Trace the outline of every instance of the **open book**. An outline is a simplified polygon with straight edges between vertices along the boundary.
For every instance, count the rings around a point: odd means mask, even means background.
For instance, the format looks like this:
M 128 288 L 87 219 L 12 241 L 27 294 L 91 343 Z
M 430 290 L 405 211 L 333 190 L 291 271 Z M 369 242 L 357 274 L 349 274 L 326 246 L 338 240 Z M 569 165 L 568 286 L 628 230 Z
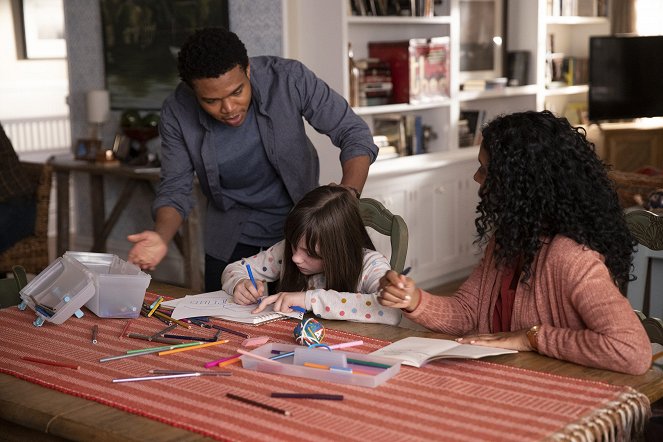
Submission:
M 420 367 L 433 360 L 443 358 L 461 358 L 476 359 L 488 356 L 517 353 L 516 350 L 498 348 L 464 344 L 460 344 L 454 341 L 450 340 L 415 337 L 408 337 L 388 345 L 372 353 L 377 356 L 399 360 L 405 365 Z
M 237 322 L 257 325 L 276 320 L 289 318 L 301 319 L 303 314 L 299 312 L 285 313 L 275 312 L 272 305 L 267 306 L 265 310 L 258 314 L 251 313 L 257 306 L 256 304 L 250 305 L 242 305 L 234 303 L 232 296 L 223 290 L 210 292 L 195 295 L 189 295 L 179 299 L 175 299 L 162 303 L 163 306 L 174 308 L 171 317 L 178 319 L 207 316 Z

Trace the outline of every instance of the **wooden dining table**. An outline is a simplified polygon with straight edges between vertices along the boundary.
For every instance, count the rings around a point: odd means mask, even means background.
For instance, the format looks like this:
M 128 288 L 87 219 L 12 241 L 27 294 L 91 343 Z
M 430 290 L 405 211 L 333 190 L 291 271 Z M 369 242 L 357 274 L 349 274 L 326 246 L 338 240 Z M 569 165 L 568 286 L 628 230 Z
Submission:
M 212 440 L 201 435 L 93 401 L 70 395 L 4 374 L 0 374 L 0 434 L 10 435 L 15 440 L 90 440 L 103 441 L 118 440 L 195 441 Z M 489 357 L 484 360 L 499 364 L 552 374 L 622 386 L 629 386 L 647 396 L 651 403 L 663 397 L 663 372 L 653 368 L 642 375 L 636 376 L 586 367 L 540 355 L 532 352 L 518 352 L 520 353 Z M 450 336 L 427 331 L 379 324 L 356 323 L 347 321 L 320 320 L 326 327 L 359 335 L 390 341 L 394 341 L 410 336 L 417 336 L 449 339 Z M 192 293 L 189 289 L 154 283 L 147 289 L 165 296 L 178 297 Z

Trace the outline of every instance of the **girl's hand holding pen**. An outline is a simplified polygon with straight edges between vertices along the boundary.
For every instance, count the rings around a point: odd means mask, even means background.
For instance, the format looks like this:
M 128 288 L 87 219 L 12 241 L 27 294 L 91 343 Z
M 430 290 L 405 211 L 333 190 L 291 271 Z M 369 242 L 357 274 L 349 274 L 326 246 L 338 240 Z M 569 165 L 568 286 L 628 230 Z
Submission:
M 419 303 L 419 291 L 414 281 L 403 274 L 399 274 L 392 270 L 388 270 L 380 280 L 380 294 L 378 298 L 379 303 L 385 307 L 400 308 L 411 312 Z
M 265 286 L 263 281 L 257 280 L 255 286 L 250 279 L 242 279 L 236 285 L 233 292 L 233 299 L 235 303 L 242 305 L 256 304 L 265 292 Z

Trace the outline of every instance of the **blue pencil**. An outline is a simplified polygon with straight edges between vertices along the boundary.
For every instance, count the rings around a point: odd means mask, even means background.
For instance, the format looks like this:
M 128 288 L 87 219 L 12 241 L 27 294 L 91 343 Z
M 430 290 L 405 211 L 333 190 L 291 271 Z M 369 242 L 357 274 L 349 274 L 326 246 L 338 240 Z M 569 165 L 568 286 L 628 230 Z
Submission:
M 248 273 L 250 279 L 253 285 L 256 289 L 257 291 L 257 285 L 253 275 L 252 270 L 249 264 L 246 264 L 246 266 Z

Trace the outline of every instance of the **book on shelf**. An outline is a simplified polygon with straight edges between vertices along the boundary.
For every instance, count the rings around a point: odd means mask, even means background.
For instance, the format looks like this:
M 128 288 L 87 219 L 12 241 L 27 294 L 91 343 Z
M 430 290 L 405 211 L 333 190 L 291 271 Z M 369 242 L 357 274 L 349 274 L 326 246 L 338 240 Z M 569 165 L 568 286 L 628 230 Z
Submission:
M 440 0 L 348 0 L 351 14 L 355 16 L 409 16 L 434 17 L 434 7 L 436 3 L 441 2 Z
M 482 127 L 485 120 L 486 110 L 474 110 L 468 109 L 460 111 L 460 122 L 465 121 L 467 131 L 464 138 L 461 140 L 460 134 L 461 134 L 459 125 L 459 143 L 460 147 L 468 147 L 480 144 Z
M 395 342 L 384 347 L 370 354 L 377 356 L 401 361 L 402 364 L 420 368 L 433 360 L 446 358 L 477 359 L 490 356 L 517 353 L 516 350 L 465 344 L 459 344 L 458 342 L 450 340 L 418 337 L 408 337 Z
M 486 80 L 480 79 L 469 79 L 464 82 L 461 86 L 461 90 L 466 91 L 482 91 L 486 89 Z
M 411 145 L 410 137 L 413 129 L 408 127 L 408 120 L 407 115 L 391 114 L 375 116 L 373 120 L 373 131 L 374 137 L 379 136 L 385 137 L 388 145 L 394 146 L 399 156 L 405 155 L 409 155 L 411 151 L 410 149 Z
M 378 59 L 390 65 L 393 90 L 390 103 L 416 103 L 432 101 L 448 97 L 449 67 L 448 63 L 449 37 L 437 37 L 429 39 L 413 39 L 397 41 L 368 42 L 369 57 Z
M 372 137 L 374 142 L 378 148 L 378 154 L 376 160 L 381 160 L 395 158 L 399 156 L 398 150 L 395 146 L 391 145 L 388 137 L 383 135 L 376 135 Z
M 201 317 L 208 316 L 234 322 L 258 325 L 277 320 L 292 318 L 301 320 L 303 314 L 299 312 L 286 313 L 276 312 L 273 309 L 273 305 L 267 306 L 263 312 L 257 314 L 251 313 L 257 306 L 257 304 L 249 305 L 242 305 L 234 303 L 232 295 L 222 290 L 193 295 L 190 295 L 180 298 L 167 301 L 161 304 L 165 307 L 170 307 L 174 309 L 170 316 L 176 319 L 182 319 L 194 317 Z

